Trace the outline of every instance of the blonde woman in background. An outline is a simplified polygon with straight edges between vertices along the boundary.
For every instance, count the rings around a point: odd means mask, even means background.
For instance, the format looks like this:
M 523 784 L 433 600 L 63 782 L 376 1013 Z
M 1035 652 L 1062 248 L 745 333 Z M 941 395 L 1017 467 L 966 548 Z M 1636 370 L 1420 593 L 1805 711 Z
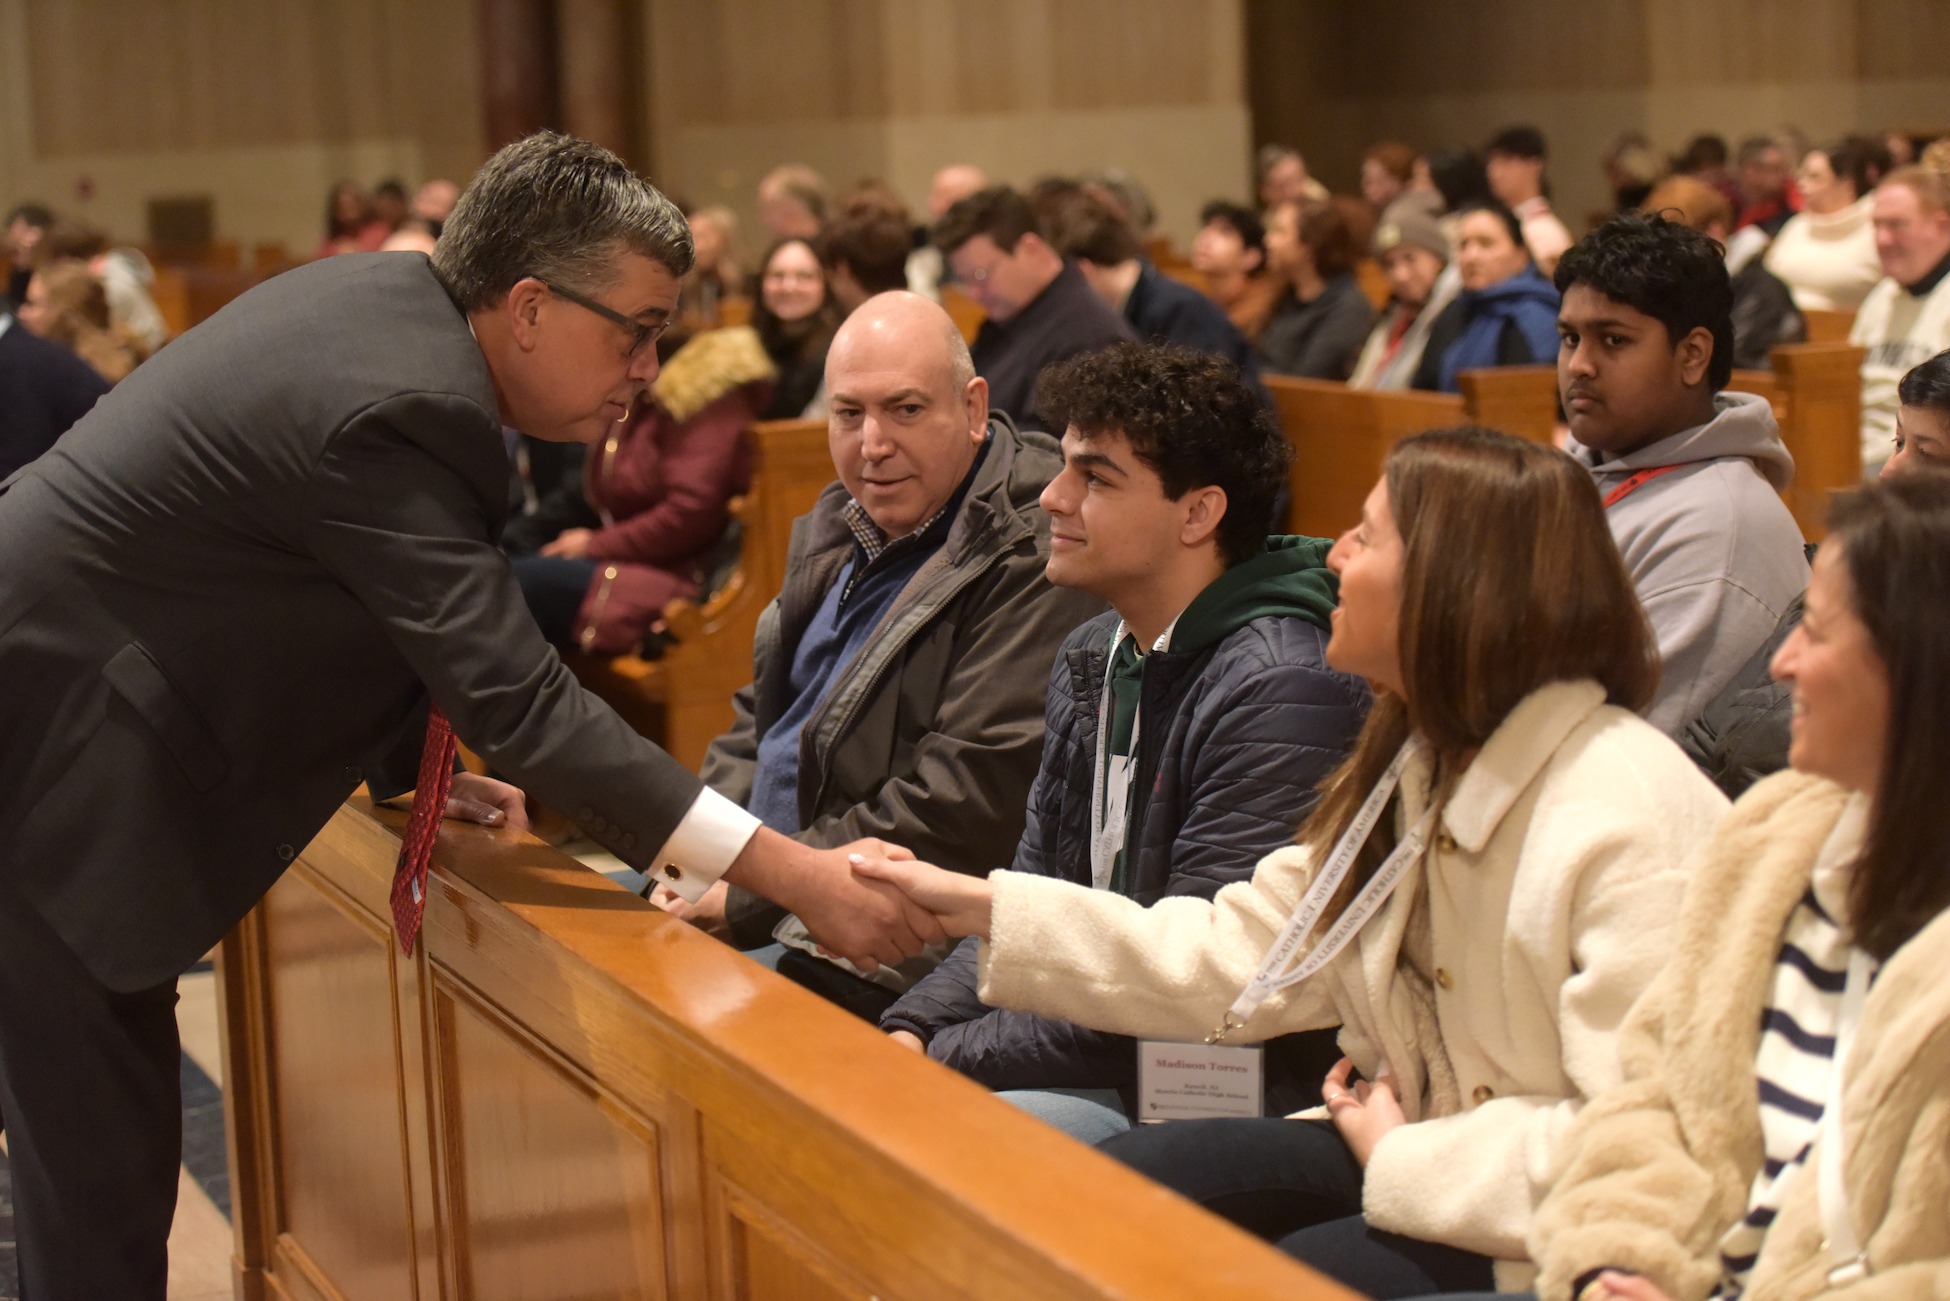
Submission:
M 64 260 L 42 266 L 33 273 L 17 318 L 24 327 L 73 351 L 112 385 L 128 375 L 145 357 L 130 335 L 111 328 L 107 296 L 103 284 L 83 263 Z

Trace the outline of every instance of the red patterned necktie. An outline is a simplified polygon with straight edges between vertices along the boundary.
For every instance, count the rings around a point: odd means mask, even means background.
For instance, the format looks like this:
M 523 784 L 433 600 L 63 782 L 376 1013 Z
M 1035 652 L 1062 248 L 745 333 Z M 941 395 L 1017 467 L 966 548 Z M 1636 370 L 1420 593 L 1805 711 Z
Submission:
M 414 803 L 411 810 L 391 891 L 391 905 L 398 938 L 406 955 L 410 957 L 422 922 L 430 857 L 451 788 L 456 750 L 455 734 L 448 720 L 437 705 L 430 705 L 426 738 L 422 755 Z

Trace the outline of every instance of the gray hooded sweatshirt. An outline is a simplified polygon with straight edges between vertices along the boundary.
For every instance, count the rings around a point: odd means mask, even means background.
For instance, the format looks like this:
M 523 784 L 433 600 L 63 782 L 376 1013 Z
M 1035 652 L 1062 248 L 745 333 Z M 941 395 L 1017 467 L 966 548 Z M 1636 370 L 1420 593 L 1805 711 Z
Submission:
M 1799 528 L 1777 493 L 1791 481 L 1794 467 L 1767 401 L 1751 394 L 1723 393 L 1715 398 L 1715 418 L 1616 459 L 1571 440 L 1566 450 L 1591 469 L 1601 494 L 1608 494 L 1640 470 L 1668 465 L 1681 468 L 1644 482 L 1607 510 L 1609 523 L 1653 629 L 1664 664 L 1659 691 L 1644 715 L 1653 725 L 1675 735 L 1713 699 L 1772 633 L 1783 611 L 1807 587 L 1809 571 Z

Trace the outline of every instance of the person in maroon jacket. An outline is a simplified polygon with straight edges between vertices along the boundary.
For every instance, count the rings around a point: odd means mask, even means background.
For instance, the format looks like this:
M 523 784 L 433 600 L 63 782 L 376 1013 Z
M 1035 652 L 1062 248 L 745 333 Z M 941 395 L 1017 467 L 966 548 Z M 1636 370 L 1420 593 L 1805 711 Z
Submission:
M 749 485 L 750 469 L 743 428 L 764 414 L 777 373 L 754 329 L 738 327 L 700 333 L 676 353 L 627 419 L 589 450 L 580 483 L 572 481 L 539 503 L 534 512 L 510 522 L 504 541 L 523 592 L 545 636 L 555 644 L 607 655 L 635 650 L 670 599 L 698 596 L 708 578 L 709 562 L 729 520 L 729 501 Z

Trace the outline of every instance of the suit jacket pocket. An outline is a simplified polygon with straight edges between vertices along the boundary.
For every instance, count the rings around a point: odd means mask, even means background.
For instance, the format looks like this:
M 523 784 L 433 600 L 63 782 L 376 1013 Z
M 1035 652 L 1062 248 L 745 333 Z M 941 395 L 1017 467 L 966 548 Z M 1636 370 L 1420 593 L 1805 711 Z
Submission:
M 101 672 L 109 684 L 150 726 L 181 767 L 194 790 L 208 793 L 229 773 L 230 762 L 208 726 L 171 682 L 161 667 L 143 646 L 131 641 L 106 664 Z

